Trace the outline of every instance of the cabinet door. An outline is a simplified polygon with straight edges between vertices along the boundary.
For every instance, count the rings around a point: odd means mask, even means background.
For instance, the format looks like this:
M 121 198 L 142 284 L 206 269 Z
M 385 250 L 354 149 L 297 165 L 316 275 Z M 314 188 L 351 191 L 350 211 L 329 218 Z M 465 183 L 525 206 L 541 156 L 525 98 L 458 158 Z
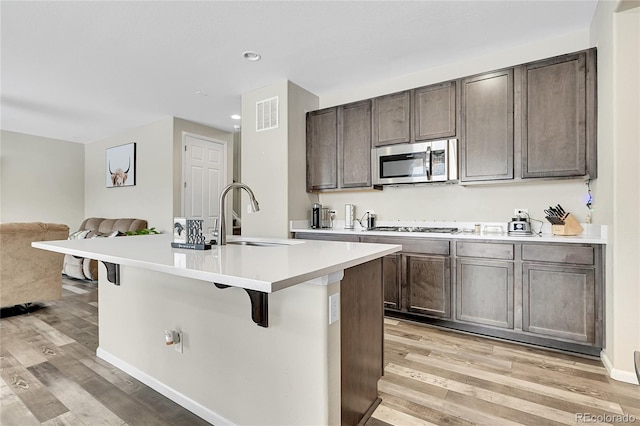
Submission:
M 586 111 L 586 86 L 585 53 L 576 54 L 525 65 L 523 99 L 522 168 L 523 177 L 581 176 L 586 174 L 586 140 L 587 126 L 585 117 Z
M 458 259 L 456 264 L 457 268 L 456 291 L 456 320 L 511 329 L 514 329 L 514 262 L 468 259 Z
M 385 308 L 397 310 L 401 310 L 400 276 L 401 278 L 401 255 L 388 255 L 383 258 L 383 276 L 384 298 L 384 304 Z
M 340 108 L 339 112 L 341 120 L 339 145 L 340 149 L 339 165 L 340 169 L 340 188 L 371 187 L 371 100 L 345 105 Z
M 509 179 L 514 177 L 513 163 L 514 155 L 514 117 L 513 110 L 514 100 L 513 77 L 513 69 L 506 70 L 463 79 L 462 83 L 461 110 L 461 123 L 462 123 L 460 148 L 461 176 L 461 181 L 475 181 Z
M 414 98 L 415 124 L 415 140 L 417 141 L 452 137 L 456 136 L 456 82 L 448 82 L 442 84 L 434 85 L 421 88 L 415 90 Z
M 373 100 L 373 138 L 375 146 L 403 143 L 407 143 L 411 141 L 410 102 L 411 94 L 409 90 L 404 92 L 378 97 Z
M 412 255 L 406 257 L 406 276 L 408 292 L 408 311 L 415 313 L 443 318 L 451 318 L 451 282 L 450 257 L 443 257 Z
M 307 116 L 307 191 L 311 191 L 323 189 L 332 189 L 337 188 L 338 181 L 337 174 L 337 107 L 317 111 L 309 112 Z
M 523 331 L 550 337 L 564 339 L 579 343 L 595 343 L 596 306 L 595 301 L 595 270 L 591 268 L 575 268 L 559 266 L 535 264 L 523 262 L 523 314 L 522 325 Z

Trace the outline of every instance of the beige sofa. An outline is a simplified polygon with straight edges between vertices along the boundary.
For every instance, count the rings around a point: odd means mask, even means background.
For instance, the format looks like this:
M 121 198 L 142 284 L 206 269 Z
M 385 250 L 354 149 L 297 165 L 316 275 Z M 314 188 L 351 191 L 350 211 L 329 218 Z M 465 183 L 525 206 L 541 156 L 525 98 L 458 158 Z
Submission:
M 85 238 L 107 237 L 125 235 L 128 230 L 134 232 L 146 228 L 148 224 L 146 220 L 128 218 L 112 219 L 96 218 L 95 217 L 85 219 L 80 226 L 79 230 L 70 237 Z M 94 281 L 98 279 L 98 264 L 96 260 L 88 259 L 65 254 L 62 272 L 66 275 L 73 278 L 93 280 Z
M 31 243 L 37 241 L 64 240 L 69 237 L 69 226 L 62 224 L 58 224 L 34 222 L 35 223 L 0 223 L 0 307 L 5 307 L 34 302 L 57 299 L 61 298 L 62 281 L 61 270 L 64 255 L 31 247 Z

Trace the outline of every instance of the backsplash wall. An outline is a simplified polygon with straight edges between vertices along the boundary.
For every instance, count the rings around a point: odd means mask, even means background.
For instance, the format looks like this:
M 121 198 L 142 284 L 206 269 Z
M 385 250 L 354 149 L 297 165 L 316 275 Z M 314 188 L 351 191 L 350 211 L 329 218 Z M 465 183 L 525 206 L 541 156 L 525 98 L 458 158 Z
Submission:
M 360 218 L 366 210 L 374 210 L 379 220 L 453 221 L 478 222 L 508 222 L 512 216 L 514 208 L 527 208 L 532 218 L 545 221 L 543 208 L 560 203 L 564 209 L 573 213 L 580 222 L 586 222 L 588 211 L 585 205 L 587 187 L 584 180 L 562 180 L 560 181 L 546 181 L 537 183 L 507 184 L 485 186 L 470 186 L 431 184 L 386 187 L 381 191 L 319 193 L 318 198 L 320 203 L 337 211 L 337 219 L 344 220 L 344 204 L 356 204 L 356 216 Z M 594 222 L 598 219 L 595 213 Z M 593 205 L 597 210 L 597 202 Z

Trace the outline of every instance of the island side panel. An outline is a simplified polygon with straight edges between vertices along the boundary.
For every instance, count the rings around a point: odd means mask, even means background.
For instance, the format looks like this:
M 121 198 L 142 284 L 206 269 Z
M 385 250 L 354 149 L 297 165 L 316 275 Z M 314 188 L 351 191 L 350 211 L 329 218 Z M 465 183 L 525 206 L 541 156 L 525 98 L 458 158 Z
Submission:
M 328 296 L 341 291 L 339 282 L 323 285 L 301 284 L 269 295 L 269 328 L 258 327 L 251 319 L 249 298 L 244 290 L 237 288 L 218 289 L 212 283 L 126 266 L 121 266 L 121 286 L 115 286 L 104 279 L 107 271 L 101 266 L 99 288 L 99 355 L 214 424 L 259 424 L 263 425 L 340 424 L 340 321 L 329 326 Z M 183 332 L 184 349 L 182 354 L 165 344 L 163 332 L 169 328 Z
M 382 274 L 382 259 L 381 258 L 345 270 L 340 289 L 341 316 L 342 410 L 342 425 L 356 425 L 362 421 L 363 417 L 369 416 L 380 401 L 378 394 L 377 384 L 383 373 L 383 297 Z

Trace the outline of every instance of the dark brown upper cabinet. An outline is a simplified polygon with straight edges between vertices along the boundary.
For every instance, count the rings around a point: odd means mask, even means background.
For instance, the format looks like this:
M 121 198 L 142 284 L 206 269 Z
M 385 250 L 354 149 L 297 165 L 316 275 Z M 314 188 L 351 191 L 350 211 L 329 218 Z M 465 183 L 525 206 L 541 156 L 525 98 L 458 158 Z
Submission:
M 456 82 L 447 82 L 440 84 L 432 85 L 416 89 L 414 92 L 414 108 L 415 140 L 419 141 L 453 137 L 456 136 Z
M 337 188 L 338 182 L 338 113 L 337 115 L 338 107 L 334 107 L 308 113 L 306 126 L 307 170 L 307 191 L 313 191 Z
M 372 188 L 371 167 L 371 129 L 372 113 L 371 100 L 367 100 L 307 113 L 307 192 L 329 190 Z
M 396 93 L 379 97 L 373 99 L 373 141 L 375 146 L 380 146 L 385 145 L 411 142 L 411 91 L 403 91 L 405 92 Z
M 461 84 L 461 132 L 460 149 L 461 181 L 483 181 L 509 179 L 513 179 L 514 175 L 514 72 L 512 68 L 499 71 L 462 79 Z
M 338 128 L 338 139 L 339 153 L 338 160 L 339 188 L 355 188 L 368 187 L 372 186 L 371 171 L 371 124 L 372 114 L 371 101 L 367 100 L 341 106 L 338 110 L 339 123 Z
M 595 178 L 595 75 L 595 52 L 591 50 L 527 64 L 524 66 L 522 98 L 522 178 L 578 176 L 590 175 Z

